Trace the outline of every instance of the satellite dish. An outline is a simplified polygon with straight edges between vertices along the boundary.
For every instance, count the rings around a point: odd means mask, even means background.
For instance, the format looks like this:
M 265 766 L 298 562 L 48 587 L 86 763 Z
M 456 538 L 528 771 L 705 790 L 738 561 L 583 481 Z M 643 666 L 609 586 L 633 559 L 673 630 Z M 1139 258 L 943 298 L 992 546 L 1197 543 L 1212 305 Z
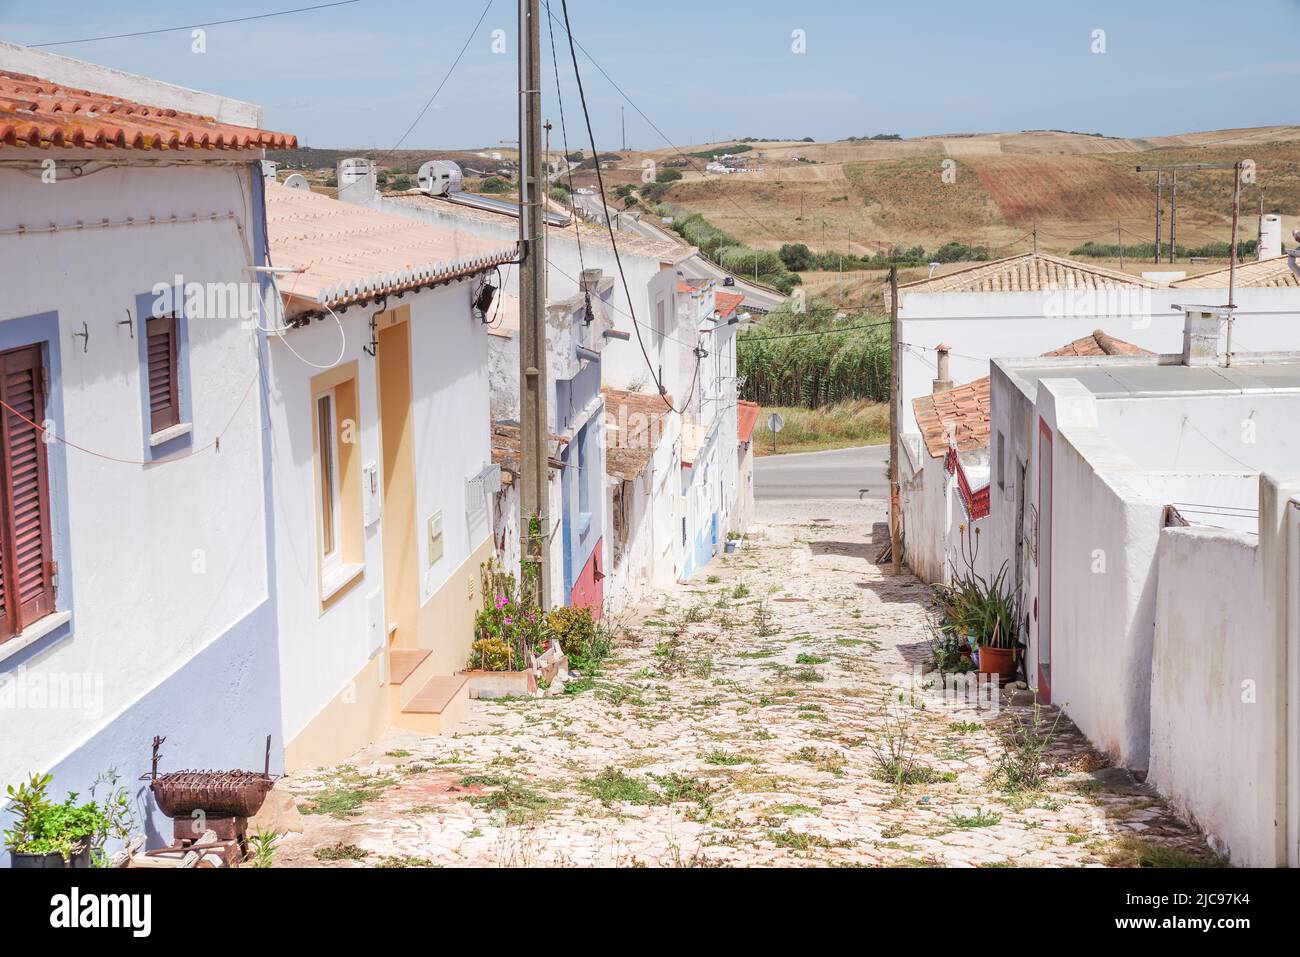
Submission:
M 459 165 L 452 161 L 434 160 L 423 163 L 417 174 L 417 186 L 420 191 L 433 196 L 446 196 L 453 192 L 460 192 L 463 184 L 463 173 Z
M 301 173 L 293 173 L 286 178 L 282 185 L 288 188 L 298 190 L 310 191 L 310 183 Z

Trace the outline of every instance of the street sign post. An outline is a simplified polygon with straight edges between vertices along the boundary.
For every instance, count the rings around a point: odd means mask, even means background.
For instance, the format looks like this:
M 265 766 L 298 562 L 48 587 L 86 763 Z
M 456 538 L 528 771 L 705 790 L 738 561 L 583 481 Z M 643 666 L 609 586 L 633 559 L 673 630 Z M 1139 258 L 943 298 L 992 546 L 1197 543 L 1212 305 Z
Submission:
M 784 420 L 779 413 L 774 412 L 769 415 L 767 422 L 769 429 L 772 433 L 773 437 L 773 453 L 777 452 L 777 434 L 784 428 Z

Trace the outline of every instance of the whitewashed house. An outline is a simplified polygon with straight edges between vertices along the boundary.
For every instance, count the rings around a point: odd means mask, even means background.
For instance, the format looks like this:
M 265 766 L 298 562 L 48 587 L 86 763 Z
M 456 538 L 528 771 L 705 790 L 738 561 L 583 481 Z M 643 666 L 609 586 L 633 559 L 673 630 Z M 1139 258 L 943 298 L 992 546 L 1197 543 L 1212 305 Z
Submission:
M 273 554 L 256 274 L 265 257 L 260 165 L 264 146 L 292 147 L 294 137 L 262 130 L 259 107 L 0 42 L 0 100 L 13 105 L 0 119 L 0 475 L 6 506 L 0 522 L 0 788 L 48 771 L 55 801 L 75 790 L 85 796 L 97 775 L 114 768 L 131 793 L 135 819 L 154 844 L 170 839 L 171 826 L 136 779 L 149 768 L 151 738 L 165 735 L 161 769 L 262 767 L 266 736 L 272 735 L 271 769 L 283 767 Z
M 615 281 L 593 269 L 585 273 L 579 294 L 549 302 L 546 309 L 547 403 L 548 429 L 560 469 L 551 491 L 549 540 L 551 555 L 550 604 L 589 607 L 598 619 L 605 608 L 604 585 L 609 558 L 606 537 L 608 517 L 604 464 L 605 460 L 604 398 L 601 392 L 602 357 L 609 342 L 627 337 L 614 328 L 609 305 Z M 519 324 L 517 300 L 507 295 L 501 315 L 493 321 L 490 351 L 494 434 L 509 440 L 519 427 Z M 509 514 L 503 499 L 497 512 L 499 551 L 518 560 L 519 548 L 518 518 Z M 503 453 L 513 451 L 512 464 L 517 467 L 517 450 L 502 448 Z M 515 499 L 513 486 L 504 498 Z
M 952 380 L 965 383 L 989 374 L 989 362 L 995 358 L 1039 355 L 1063 342 L 1085 337 L 1097 328 L 1156 353 L 1179 339 L 1183 326 L 1182 304 L 1190 299 L 1223 306 L 1227 301 L 1227 270 L 1182 280 L 1169 286 L 1111 269 L 1041 253 L 1030 253 L 976 265 L 900 287 L 899 310 L 903 356 L 900 366 L 901 421 L 904 433 L 917 431 L 912 401 L 930 392 L 937 366 L 936 347 L 942 344 L 950 349 Z M 1238 267 L 1234 349 L 1263 351 L 1295 348 L 1300 309 L 1289 287 L 1284 259 Z
M 997 360 L 991 376 L 992 473 L 989 539 L 995 555 L 1015 562 L 1021 591 L 1028 676 L 1041 701 L 1059 703 L 1092 742 L 1128 767 L 1143 771 L 1240 863 L 1295 863 L 1296 730 L 1283 716 L 1296 708 L 1294 590 L 1292 498 L 1300 454 L 1292 426 L 1300 401 L 1300 354 L 1237 354 L 1230 366 L 1222 363 L 1222 309 L 1188 304 L 1182 350 L 1158 356 Z
M 482 564 L 493 555 L 491 497 L 499 480 L 489 441 L 488 316 L 475 306 L 482 284 L 515 255 L 515 247 L 279 185 L 268 185 L 267 204 L 271 255 L 283 308 L 272 324 L 267 369 L 279 604 L 279 656 L 288 767 L 334 762 L 375 739 L 390 726 L 433 732 L 446 731 L 464 715 L 469 697 L 462 671 L 470 655 Z
M 609 609 L 623 609 L 646 596 L 651 590 L 672 585 L 681 573 L 681 534 L 679 525 L 680 417 L 670 411 L 671 396 L 622 390 L 605 386 L 606 461 L 609 503 L 609 571 L 604 588 Z
M 918 431 L 901 435 L 900 476 L 900 501 L 904 532 L 904 558 L 910 569 L 925 582 L 950 583 L 954 572 L 963 573 L 970 568 L 985 578 L 996 575 L 1006 560 L 1009 574 L 1015 572 L 1009 555 L 996 550 L 988 537 L 992 453 L 1006 455 L 1004 434 L 997 449 L 990 449 L 990 379 L 988 375 L 956 387 L 949 376 L 949 349 L 944 344 L 937 347 L 938 371 L 931 394 L 911 400 Z M 1144 350 L 1095 329 L 1093 333 L 1044 354 L 1044 358 L 1061 357 L 1095 358 L 1111 355 L 1151 355 Z M 1017 511 L 1024 511 L 1023 495 L 1016 500 Z M 1005 462 L 999 492 L 1006 486 Z M 1023 470 L 1023 463 L 1018 462 L 1010 468 Z

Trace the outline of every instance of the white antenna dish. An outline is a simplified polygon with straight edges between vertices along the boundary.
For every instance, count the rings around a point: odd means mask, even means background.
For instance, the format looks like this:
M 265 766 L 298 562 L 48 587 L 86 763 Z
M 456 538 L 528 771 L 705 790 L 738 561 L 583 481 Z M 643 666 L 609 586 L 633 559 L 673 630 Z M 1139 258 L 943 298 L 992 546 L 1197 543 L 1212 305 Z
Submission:
M 310 191 L 310 183 L 301 173 L 293 173 L 286 178 L 282 185 L 291 189 Z
M 461 192 L 463 184 L 463 173 L 460 166 L 453 161 L 434 160 L 423 163 L 417 174 L 417 186 L 420 191 L 430 196 L 446 196 L 454 192 Z

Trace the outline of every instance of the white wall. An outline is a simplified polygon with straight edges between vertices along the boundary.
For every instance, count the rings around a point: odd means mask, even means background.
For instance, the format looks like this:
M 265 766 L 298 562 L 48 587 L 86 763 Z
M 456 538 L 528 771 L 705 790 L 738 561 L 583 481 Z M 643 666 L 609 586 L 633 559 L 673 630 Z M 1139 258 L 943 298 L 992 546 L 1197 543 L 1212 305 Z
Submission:
M 221 434 L 220 450 L 141 465 L 147 428 L 142 402 L 137 297 L 180 274 L 192 282 L 245 282 L 252 252 L 246 241 L 253 220 L 247 166 L 200 164 L 158 169 L 90 168 L 80 179 L 62 173 L 53 185 L 13 168 L 0 169 L 0 229 L 11 226 L 235 212 L 240 224 L 230 220 L 0 236 L 4 280 L 0 322 L 56 311 L 60 369 L 50 388 L 61 391 L 63 414 L 54 429 L 80 446 L 128 461 L 110 461 L 69 448 L 49 450 L 66 457 L 67 501 L 52 504 L 68 512 L 70 563 L 59 570 L 60 589 L 73 592 L 73 634 L 27 660 L 28 671 L 102 678 L 103 704 L 93 716 L 78 709 L 49 708 L 24 712 L 21 734 L 8 734 L 0 755 L 0 786 L 27 772 L 52 767 L 268 600 L 256 331 L 239 317 L 189 319 L 187 323 L 193 430 L 190 449 L 201 449 Z M 174 714 L 174 747 L 185 748 L 199 739 L 184 733 L 206 720 L 203 714 Z M 60 172 L 66 161 L 90 158 L 75 151 L 57 151 Z M 111 764 L 116 754 L 106 748 L 99 757 Z M 135 743 L 147 752 L 148 738 Z
M 1181 353 L 1184 314 L 1174 308 L 1175 304 L 1224 304 L 1227 290 L 1197 289 L 1139 289 L 1126 296 L 1063 292 L 957 293 L 900 293 L 900 319 L 903 354 L 900 372 L 904 432 L 917 431 L 911 400 L 930 393 L 936 373 L 936 345 L 945 344 L 951 349 L 950 376 L 957 385 L 988 375 L 991 358 L 1037 357 L 1099 329 L 1155 353 Z M 1235 352 L 1300 350 L 1300 289 L 1245 288 L 1236 290 L 1238 309 L 1233 343 Z
M 375 521 L 364 530 L 364 579 L 321 611 L 317 577 L 317 521 L 314 491 L 311 378 L 338 362 L 357 362 L 358 433 L 362 466 L 381 463 L 375 359 L 364 352 L 374 305 L 342 313 L 342 341 L 338 324 L 330 317 L 270 339 L 273 481 L 280 594 L 279 616 L 285 738 L 290 740 L 357 675 L 377 650 L 368 631 L 368 601 L 383 594 L 382 521 Z M 471 518 L 465 483 L 490 461 L 486 333 L 470 311 L 471 282 L 464 281 L 390 300 L 389 307 L 410 306 L 410 320 L 416 496 L 421 602 L 427 602 L 491 532 L 491 502 Z M 443 556 L 430 568 L 424 522 L 438 510 L 443 516 Z
M 1240 866 L 1295 866 L 1300 863 L 1300 795 L 1295 714 L 1300 701 L 1297 678 L 1296 563 L 1300 538 L 1296 494 L 1300 489 L 1294 472 L 1282 477 L 1261 476 L 1258 498 L 1260 523 L 1258 535 L 1199 528 L 1170 528 L 1161 533 L 1156 628 L 1152 667 L 1151 766 L 1149 780 L 1182 812 L 1198 823 L 1213 844 Z

